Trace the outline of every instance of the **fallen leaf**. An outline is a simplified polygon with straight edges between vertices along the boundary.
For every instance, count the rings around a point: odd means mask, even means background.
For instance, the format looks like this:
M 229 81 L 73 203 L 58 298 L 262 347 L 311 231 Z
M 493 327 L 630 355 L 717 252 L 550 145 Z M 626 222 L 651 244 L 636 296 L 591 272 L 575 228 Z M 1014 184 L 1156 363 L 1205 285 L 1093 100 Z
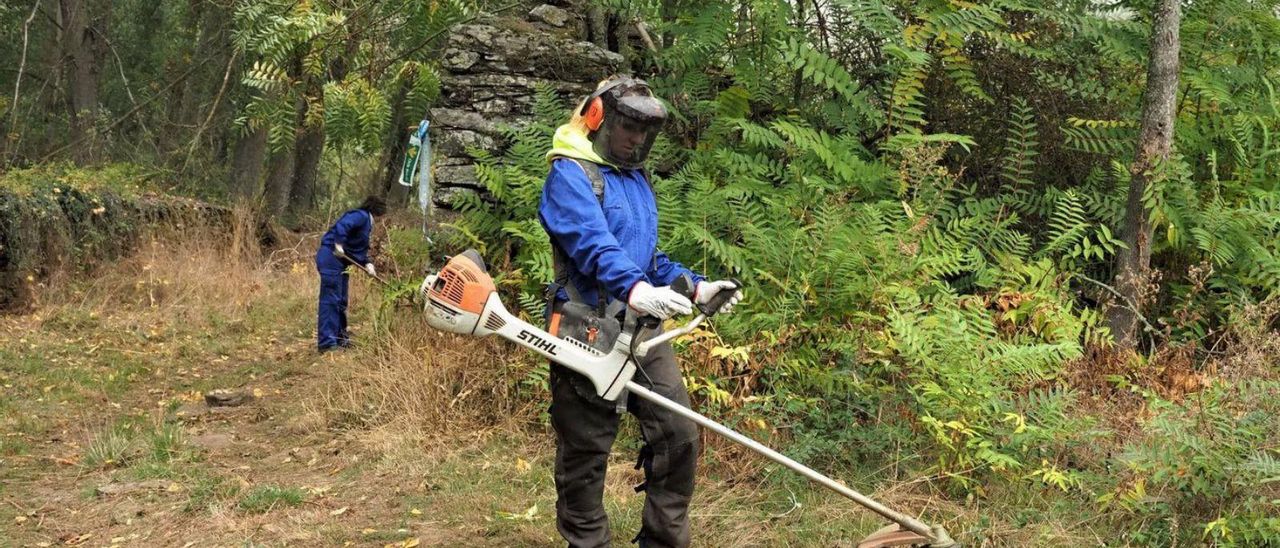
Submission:
M 86 533 L 69 539 L 65 541 L 65 545 L 78 545 L 86 541 L 93 536 L 91 533 Z
M 525 472 L 529 471 L 531 467 L 530 463 L 521 458 L 517 458 L 515 466 L 518 472 Z
M 414 548 L 420 545 L 420 538 L 416 537 L 412 539 L 407 539 L 400 545 L 404 548 Z
M 410 513 L 415 516 L 419 516 L 422 515 L 422 511 L 416 508 L 410 509 Z
M 332 516 L 338 516 L 343 514 L 347 512 L 348 508 L 349 507 L 343 507 L 338 509 L 337 509 L 330 512 L 331 517 Z
M 15 522 L 19 524 L 21 524 L 27 521 L 29 519 L 25 516 L 21 516 L 21 515 L 15 517 Z
M 361 534 L 366 535 L 372 534 L 376 532 L 376 530 L 371 528 L 364 528 L 366 529 L 362 529 Z

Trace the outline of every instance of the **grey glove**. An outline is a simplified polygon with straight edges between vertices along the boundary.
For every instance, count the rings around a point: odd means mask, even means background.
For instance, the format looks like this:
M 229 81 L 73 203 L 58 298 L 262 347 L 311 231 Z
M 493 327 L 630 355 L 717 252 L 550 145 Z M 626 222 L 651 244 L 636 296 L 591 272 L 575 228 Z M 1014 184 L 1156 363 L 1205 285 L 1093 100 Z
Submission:
M 735 282 L 724 280 L 719 280 L 717 281 L 704 281 L 697 284 L 695 292 L 695 302 L 698 304 L 707 304 L 722 291 L 727 290 L 733 290 L 734 294 L 720 308 L 716 313 L 721 314 L 728 314 L 743 297 L 741 290 L 737 289 Z
M 632 308 L 643 314 L 648 315 L 664 320 L 676 315 L 689 314 L 692 310 L 692 304 L 688 299 L 666 286 L 662 287 L 655 287 L 644 281 L 639 281 L 631 290 L 628 303 Z

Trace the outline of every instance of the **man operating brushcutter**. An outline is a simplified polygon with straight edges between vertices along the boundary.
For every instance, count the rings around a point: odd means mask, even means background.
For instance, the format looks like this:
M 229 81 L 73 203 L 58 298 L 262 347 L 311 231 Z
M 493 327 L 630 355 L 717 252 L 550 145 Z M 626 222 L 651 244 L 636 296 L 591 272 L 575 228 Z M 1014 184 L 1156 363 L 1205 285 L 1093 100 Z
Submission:
M 643 165 L 668 113 L 645 81 L 619 75 L 606 80 L 573 111 L 570 121 L 558 129 L 547 157 L 551 164 L 539 207 L 540 222 L 550 237 L 555 254 L 556 281 L 548 290 L 549 332 L 558 335 L 569 334 L 607 351 L 618 333 L 618 317 L 628 305 L 635 313 L 662 319 L 692 311 L 692 301 L 668 286 L 684 274 L 696 282 L 693 302 L 705 304 L 721 291 L 735 291 L 719 312 L 726 313 L 742 298 L 732 281 L 708 281 L 658 250 L 658 213 L 652 183 Z M 551 364 L 551 421 L 557 437 L 555 472 L 558 529 L 572 548 L 608 546 L 611 536 L 602 498 L 607 460 L 619 427 L 620 407 L 597 396 L 591 383 L 583 376 L 555 363 Z M 688 508 L 693 491 L 698 438 L 695 423 L 644 400 L 624 397 L 618 400 L 638 419 L 645 443 L 637 464 L 644 469 L 645 483 L 636 488 L 646 492 L 641 529 L 635 539 L 643 547 L 684 547 L 690 543 Z M 669 343 L 654 348 L 639 365 L 642 373 L 636 377 L 661 395 L 688 407 L 689 397 Z

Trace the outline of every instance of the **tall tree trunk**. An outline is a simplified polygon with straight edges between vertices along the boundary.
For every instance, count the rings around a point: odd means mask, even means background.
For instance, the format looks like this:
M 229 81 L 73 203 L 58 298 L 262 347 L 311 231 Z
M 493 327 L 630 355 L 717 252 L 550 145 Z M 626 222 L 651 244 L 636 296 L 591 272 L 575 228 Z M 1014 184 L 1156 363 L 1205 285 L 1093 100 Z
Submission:
M 293 184 L 296 165 L 294 149 L 286 149 L 272 153 L 269 161 L 267 177 L 265 182 L 264 195 L 266 213 L 272 218 L 276 218 L 286 210 L 289 202 Z
M 237 139 L 232 154 L 230 176 L 228 187 L 236 197 L 243 200 L 256 201 L 261 198 L 263 186 L 263 174 L 267 148 L 267 130 L 260 128 Z
M 1160 183 L 1157 175 L 1160 164 L 1169 158 L 1174 133 L 1176 92 L 1178 88 L 1180 7 L 1179 0 L 1158 0 L 1155 9 L 1151 36 L 1146 88 L 1143 99 L 1139 138 L 1134 163 L 1130 169 L 1131 179 L 1121 235 L 1128 248 L 1119 250 L 1116 256 L 1114 285 L 1124 301 L 1111 308 L 1109 314 L 1110 325 L 1118 347 L 1127 350 L 1135 350 L 1140 342 L 1140 317 L 1144 302 L 1150 265 L 1152 230 L 1148 212 L 1143 203 L 1143 197 L 1148 185 Z
M 59 0 L 59 14 L 63 24 L 62 45 L 66 74 L 72 138 L 76 138 L 92 131 L 98 112 L 99 75 L 107 47 L 105 38 L 111 9 L 111 0 Z M 73 157 L 77 163 L 82 165 L 91 161 L 93 140 L 89 140 L 73 149 Z
M 297 160 L 290 210 L 294 214 L 312 210 L 317 204 L 318 170 L 326 142 L 326 135 L 322 117 L 318 117 L 311 123 L 307 123 L 305 112 L 310 107 L 305 104 L 298 122 L 303 128 L 297 139 L 295 148 Z M 343 53 L 328 64 L 327 77 L 328 81 L 341 82 L 349 70 L 347 59 L 353 59 L 358 52 L 359 42 L 355 40 L 348 40 Z M 324 79 L 309 76 L 307 96 L 312 98 L 314 104 L 323 105 L 324 97 Z M 349 22 L 354 27 L 359 27 L 360 20 Z
M 288 207 L 292 213 L 299 213 L 311 210 L 316 204 L 316 193 L 318 177 L 318 168 L 325 144 L 325 135 L 323 125 L 306 125 L 297 139 L 295 146 L 296 155 L 295 178 Z
M 297 164 L 297 144 L 304 126 L 307 107 L 305 95 L 300 92 L 294 99 L 295 107 L 293 121 L 293 142 L 285 149 L 271 152 L 268 167 L 264 191 L 265 211 L 269 217 L 277 218 L 288 210 L 293 194 Z M 287 71 L 291 80 L 299 78 L 303 74 L 301 53 L 295 53 L 289 63 Z
M 398 183 L 400 170 L 407 147 L 406 131 L 411 123 L 407 107 L 406 100 L 413 82 L 412 78 L 404 76 L 398 86 L 393 101 L 393 112 L 386 136 L 387 145 L 382 156 L 381 181 L 376 187 L 391 204 L 402 205 L 406 203 L 409 194 L 407 189 Z

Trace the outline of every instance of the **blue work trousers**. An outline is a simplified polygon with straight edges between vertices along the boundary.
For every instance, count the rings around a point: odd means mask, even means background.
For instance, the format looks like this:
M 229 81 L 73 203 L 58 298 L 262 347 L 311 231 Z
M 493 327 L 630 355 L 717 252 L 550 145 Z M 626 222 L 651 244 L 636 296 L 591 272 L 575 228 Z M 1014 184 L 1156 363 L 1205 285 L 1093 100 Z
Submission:
M 349 278 L 345 273 L 335 274 L 320 273 L 320 284 L 317 320 L 317 349 L 322 350 L 339 346 L 346 346 L 350 344 L 347 328 L 347 315 Z

